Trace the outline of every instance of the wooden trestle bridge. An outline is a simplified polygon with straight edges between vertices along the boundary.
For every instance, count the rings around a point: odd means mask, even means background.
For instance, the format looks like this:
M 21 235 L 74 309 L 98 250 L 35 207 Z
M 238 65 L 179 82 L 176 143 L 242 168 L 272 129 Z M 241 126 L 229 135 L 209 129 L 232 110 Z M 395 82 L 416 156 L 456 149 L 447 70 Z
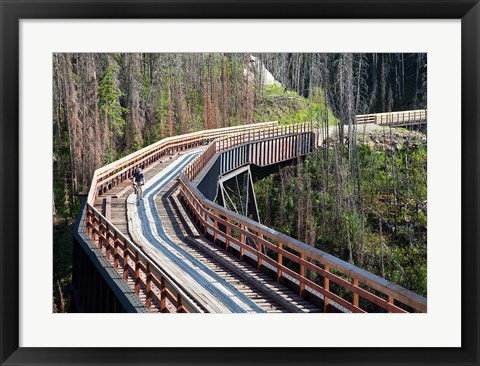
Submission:
M 321 145 L 319 134 L 307 123 L 279 126 L 275 121 L 256 124 L 204 131 L 166 138 L 95 171 L 88 197 L 75 225 L 74 268 L 73 280 L 79 312 L 214 312 L 229 313 L 248 312 L 427 312 L 427 302 L 425 298 L 384 279 L 263 225 L 258 221 L 250 167 L 263 168 L 291 160 L 309 153 Z M 426 123 L 426 111 L 408 111 L 387 114 L 358 116 L 357 123 L 391 124 L 395 126 Z M 133 192 L 131 178 L 136 167 L 142 167 L 146 176 L 143 200 L 138 201 Z

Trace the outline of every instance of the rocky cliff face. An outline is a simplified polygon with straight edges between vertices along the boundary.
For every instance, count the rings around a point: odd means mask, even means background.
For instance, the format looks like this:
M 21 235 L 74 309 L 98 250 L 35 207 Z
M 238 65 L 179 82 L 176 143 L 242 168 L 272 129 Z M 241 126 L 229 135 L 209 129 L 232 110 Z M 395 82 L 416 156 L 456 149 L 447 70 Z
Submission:
M 248 78 L 251 83 L 256 79 L 260 79 L 264 85 L 282 85 L 274 77 L 270 71 L 266 69 L 266 68 L 260 59 L 250 54 L 250 65 L 244 68 L 244 76 Z

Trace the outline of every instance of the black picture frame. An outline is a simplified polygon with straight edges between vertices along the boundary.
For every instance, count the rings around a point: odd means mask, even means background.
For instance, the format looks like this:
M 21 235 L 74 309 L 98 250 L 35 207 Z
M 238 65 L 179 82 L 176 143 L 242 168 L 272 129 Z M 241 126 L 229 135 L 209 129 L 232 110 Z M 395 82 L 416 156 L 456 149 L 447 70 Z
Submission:
M 26 1 L 0 0 L 1 45 L 0 142 L 1 149 L 0 190 L 1 194 L 0 215 L 0 361 L 1 365 L 44 365 L 61 364 L 90 365 L 97 364 L 130 365 L 151 364 L 174 365 L 224 364 L 237 365 L 324 365 L 393 364 L 417 365 L 421 364 L 450 365 L 479 365 L 479 252 L 478 208 L 479 154 L 478 148 L 479 134 L 479 26 L 480 6 L 477 0 L 245 0 L 176 0 L 78 1 L 34 0 Z M 198 348 L 19 348 L 19 341 L 19 195 L 19 127 L 19 19 L 64 19 L 143 18 L 391 18 L 446 18 L 461 19 L 462 74 L 462 126 L 462 174 L 461 272 L 462 310 L 461 323 L 462 344 L 460 348 Z M 448 289 L 445 289 L 445 311 L 448 312 Z

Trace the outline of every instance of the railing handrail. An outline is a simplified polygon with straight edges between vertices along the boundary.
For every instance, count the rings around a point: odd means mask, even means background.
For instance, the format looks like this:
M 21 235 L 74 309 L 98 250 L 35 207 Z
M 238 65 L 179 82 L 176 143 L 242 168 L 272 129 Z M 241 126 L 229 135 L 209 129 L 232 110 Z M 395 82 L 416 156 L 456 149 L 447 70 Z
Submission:
M 356 123 L 372 123 L 381 124 L 386 120 L 386 124 L 393 123 L 395 119 L 397 123 L 399 122 L 407 122 L 426 121 L 427 113 L 427 109 L 420 109 L 416 110 L 408 110 L 392 112 L 373 113 L 369 114 L 359 115 L 356 116 Z M 406 116 L 408 119 L 404 120 Z M 400 121 L 400 117 L 403 119 Z

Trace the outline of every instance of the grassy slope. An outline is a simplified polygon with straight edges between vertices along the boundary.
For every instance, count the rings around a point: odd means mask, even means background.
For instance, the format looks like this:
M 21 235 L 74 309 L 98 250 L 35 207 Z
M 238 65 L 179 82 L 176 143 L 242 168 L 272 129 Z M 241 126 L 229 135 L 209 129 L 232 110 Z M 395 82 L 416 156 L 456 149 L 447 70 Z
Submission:
M 276 120 L 281 124 L 286 124 L 302 122 L 315 121 L 328 119 L 329 125 L 337 124 L 337 120 L 330 109 L 325 109 L 324 96 L 320 89 L 314 89 L 311 98 L 306 98 L 293 91 L 287 91 L 283 86 L 273 85 L 267 85 L 263 95 L 258 97 L 254 114 L 254 122 L 260 122 Z

